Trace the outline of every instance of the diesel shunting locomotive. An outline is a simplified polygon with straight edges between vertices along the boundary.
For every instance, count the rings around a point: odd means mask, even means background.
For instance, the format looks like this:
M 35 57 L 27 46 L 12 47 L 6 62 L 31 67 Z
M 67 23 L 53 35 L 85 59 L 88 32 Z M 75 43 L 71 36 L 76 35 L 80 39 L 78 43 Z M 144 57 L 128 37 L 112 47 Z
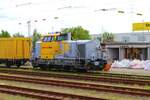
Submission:
M 102 59 L 100 49 L 99 51 L 100 44 L 98 40 L 71 40 L 71 35 L 70 33 L 66 34 L 56 33 L 58 34 L 50 34 L 43 36 L 41 40 L 37 42 L 34 51 L 32 61 L 32 65 L 35 67 L 39 67 L 42 69 L 49 69 L 54 68 L 68 70 L 102 70 L 104 65 L 106 64 L 106 61 Z

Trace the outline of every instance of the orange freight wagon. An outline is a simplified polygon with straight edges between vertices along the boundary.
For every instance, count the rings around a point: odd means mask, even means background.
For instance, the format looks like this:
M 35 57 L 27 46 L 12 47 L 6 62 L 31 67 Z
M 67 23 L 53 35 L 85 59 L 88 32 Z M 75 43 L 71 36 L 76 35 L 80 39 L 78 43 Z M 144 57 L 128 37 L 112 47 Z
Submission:
M 7 65 L 7 67 L 10 67 L 12 65 L 17 65 L 18 68 L 21 65 L 25 64 L 26 61 L 30 60 L 31 56 L 31 39 L 29 38 L 0 38 L 0 63 L 3 63 Z

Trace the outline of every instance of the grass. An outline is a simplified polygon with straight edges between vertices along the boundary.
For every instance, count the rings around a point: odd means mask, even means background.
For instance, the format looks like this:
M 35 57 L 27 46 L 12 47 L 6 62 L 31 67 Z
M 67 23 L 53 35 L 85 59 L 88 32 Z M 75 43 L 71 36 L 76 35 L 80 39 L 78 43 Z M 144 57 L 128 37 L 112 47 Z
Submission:
M 150 90 L 150 86 L 146 85 L 145 87 L 144 85 L 144 89 Z
M 150 98 L 142 97 L 138 96 L 124 95 L 119 94 L 115 93 L 101 92 L 96 91 L 92 90 L 86 90 L 71 88 L 62 87 L 54 86 L 46 85 L 42 85 L 30 83 L 20 82 L 8 81 L 0 80 L 0 84 L 10 85 L 13 86 L 17 86 L 29 88 L 38 89 L 51 91 L 58 92 L 67 93 L 80 95 L 91 96 L 100 98 L 104 98 L 114 100 L 127 100 L 128 97 L 128 100 L 150 100 Z M 14 98 L 13 100 L 15 100 Z
M 0 100 L 38 100 L 36 99 L 30 98 L 18 95 L 12 95 L 8 94 L 0 93 Z

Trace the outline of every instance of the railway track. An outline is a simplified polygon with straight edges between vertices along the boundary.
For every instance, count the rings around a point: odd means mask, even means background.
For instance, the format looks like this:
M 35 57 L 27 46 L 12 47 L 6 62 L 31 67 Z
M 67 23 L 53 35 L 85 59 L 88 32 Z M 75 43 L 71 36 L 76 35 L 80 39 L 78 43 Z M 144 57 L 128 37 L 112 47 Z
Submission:
M 102 76 L 97 77 L 89 75 L 79 75 L 63 74 L 51 73 L 45 72 L 47 73 L 43 72 L 27 71 L 23 71 L 13 70 L 9 69 L 11 70 L 5 69 L 0 69 L 0 72 L 3 73 L 19 74 L 26 75 L 33 75 L 37 76 L 52 77 L 65 78 L 69 79 L 84 80 L 88 80 L 98 82 L 104 82 L 119 83 L 128 84 L 132 84 L 136 85 L 134 84 L 141 85 L 150 85 L 150 79 L 145 79 L 147 80 L 143 79 L 125 78 L 112 77 Z
M 80 75 L 84 75 L 97 76 L 112 77 L 123 78 L 134 79 L 149 80 L 150 80 L 150 75 L 136 75 L 128 74 L 114 73 L 100 72 L 68 72 L 60 71 L 62 72 L 58 71 L 51 71 L 52 73 L 56 73 L 65 74 L 63 73 L 68 74 L 74 74 L 78 75 L 76 74 Z M 10 69 L 8 69 L 4 68 L 6 67 L 1 67 L 0 70 L 5 71 Z M 26 71 L 30 69 L 30 70 L 33 68 L 21 68 L 22 70 L 26 70 Z M 12 70 L 15 70 L 19 68 L 17 68 L 12 68 Z M 39 71 L 42 72 L 39 70 L 33 70 L 37 72 Z
M 107 85 L 101 85 L 97 84 L 85 83 L 74 82 L 68 81 L 59 80 L 47 79 L 37 78 L 33 78 L 25 76 L 20 76 L 0 75 L 0 79 L 3 80 L 17 81 L 22 82 L 26 82 L 39 84 L 50 85 L 65 87 L 75 88 L 82 89 L 94 90 L 99 91 L 116 93 L 123 94 L 133 95 L 146 96 L 150 97 L 150 90 L 140 89 L 136 88 L 122 87 Z
M 88 72 L 90 73 L 86 75 L 89 75 L 102 76 L 114 77 L 123 78 L 136 79 L 149 80 L 150 80 L 150 76 L 145 76 L 147 75 L 143 76 L 145 75 L 138 75 L 126 74 L 112 73 L 100 72 L 96 72 L 92 73 L 94 72 Z
M 150 75 L 136 75 L 128 74 L 114 73 L 100 72 L 68 72 L 60 71 L 62 72 L 58 71 L 54 70 L 56 71 L 51 71 L 55 73 L 55 72 L 58 73 L 64 74 L 63 73 L 67 74 L 65 73 L 70 74 L 75 74 L 84 75 L 99 76 L 104 76 L 107 77 L 105 76 L 110 77 L 125 78 L 132 79 L 139 79 L 146 80 L 150 80 Z M 1 66 L 0 70 L 4 71 L 7 70 L 9 70 L 5 68 L 7 67 Z M 26 70 L 30 70 L 28 69 L 32 70 L 32 68 L 20 68 L 21 69 Z M 18 68 L 12 68 L 13 70 L 18 69 Z M 41 71 L 39 70 L 34 70 L 37 71 Z
M 12 86 L 4 85 L 0 85 L 0 92 L 3 92 L 4 93 L 16 95 L 16 94 L 19 95 L 30 97 L 35 98 L 42 100 L 66 100 L 64 99 L 69 100 L 107 100 L 105 99 L 93 97 L 83 96 L 71 94 L 62 93 L 49 91 L 34 89 L 25 88 L 21 87 Z

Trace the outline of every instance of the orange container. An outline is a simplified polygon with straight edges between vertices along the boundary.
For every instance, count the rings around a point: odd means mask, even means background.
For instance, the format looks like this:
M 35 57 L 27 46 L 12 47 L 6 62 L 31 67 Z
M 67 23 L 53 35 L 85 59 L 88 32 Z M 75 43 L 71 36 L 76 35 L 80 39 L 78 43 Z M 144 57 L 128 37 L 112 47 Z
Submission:
M 31 39 L 29 38 L 0 38 L 0 60 L 4 60 L 8 59 L 9 60 L 13 60 L 18 59 L 16 60 L 23 59 L 30 59 L 31 55 Z
M 104 71 L 109 71 L 111 67 L 111 64 L 106 64 L 104 67 Z

